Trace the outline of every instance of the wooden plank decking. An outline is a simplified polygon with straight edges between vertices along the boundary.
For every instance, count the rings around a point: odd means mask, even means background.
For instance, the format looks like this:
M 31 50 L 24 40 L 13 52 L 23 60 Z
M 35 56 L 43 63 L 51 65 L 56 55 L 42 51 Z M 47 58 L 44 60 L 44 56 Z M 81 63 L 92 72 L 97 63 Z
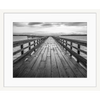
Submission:
M 36 53 L 30 56 L 29 56 L 27 60 L 23 62 L 19 62 L 19 64 L 15 65 L 14 68 L 14 77 L 87 77 L 87 70 L 81 66 L 71 57 L 67 54 L 65 50 L 63 50 L 63 48 L 51 37 L 49 37 L 42 45 L 37 51 Z

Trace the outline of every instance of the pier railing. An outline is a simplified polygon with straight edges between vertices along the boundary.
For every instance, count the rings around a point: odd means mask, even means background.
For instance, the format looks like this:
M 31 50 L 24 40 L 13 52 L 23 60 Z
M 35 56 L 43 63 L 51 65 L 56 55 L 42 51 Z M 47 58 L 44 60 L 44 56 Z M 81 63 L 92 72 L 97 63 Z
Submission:
M 48 38 L 46 37 L 41 37 L 43 38 L 33 39 L 25 40 L 17 41 L 13 42 L 13 49 L 16 49 L 14 50 L 13 51 L 13 56 L 19 55 L 17 54 L 19 53 L 21 54 L 17 57 L 15 57 L 17 58 L 13 60 L 13 63 L 15 63 L 19 61 L 23 58 L 27 56 L 28 55 L 29 55 L 34 51 L 35 52 L 40 45 Z M 25 46 L 26 43 L 28 46 Z M 28 49 L 27 51 L 25 50 Z
M 73 56 L 76 60 L 77 62 L 81 64 L 85 67 L 87 67 L 87 57 L 86 59 L 87 55 L 87 49 L 86 51 L 87 47 L 87 42 L 85 41 L 77 40 L 73 39 L 69 39 L 57 37 L 53 37 L 59 44 L 60 42 L 61 47 L 62 45 L 63 47 L 66 51 L 69 51 L 67 52 L 71 55 L 69 56 Z M 82 56 L 83 55 L 85 56 Z

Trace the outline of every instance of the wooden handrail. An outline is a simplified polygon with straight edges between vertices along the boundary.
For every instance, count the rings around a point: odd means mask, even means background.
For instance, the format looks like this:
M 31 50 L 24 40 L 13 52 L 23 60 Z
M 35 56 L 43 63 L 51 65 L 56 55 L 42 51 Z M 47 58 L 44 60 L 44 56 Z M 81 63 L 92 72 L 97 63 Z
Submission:
M 37 40 L 41 40 L 45 38 L 43 37 L 44 38 L 32 39 L 25 40 L 15 41 L 13 43 L 13 47 L 15 47 L 19 45 L 23 44 Z
M 74 56 L 77 60 L 78 63 L 80 63 L 86 67 L 87 67 L 87 60 L 79 54 L 82 52 L 83 53 L 86 55 L 87 54 L 87 51 L 81 49 L 81 46 L 87 47 L 87 42 L 86 41 L 81 41 L 82 40 L 66 39 L 67 38 L 53 37 L 62 46 L 70 53 L 70 56 Z M 75 43 L 77 45 L 77 47 L 73 46 L 73 43 Z M 76 52 L 73 50 L 73 48 L 76 49 L 78 51 Z M 70 42 L 68 43 L 68 42 Z M 71 43 L 69 44 L 69 43 Z M 70 46 L 68 47 L 68 46 Z M 70 47 L 70 48 L 69 48 Z
M 87 54 L 87 52 L 80 49 L 79 50 L 79 46 L 78 48 L 69 44 L 66 45 L 72 46 L 71 47 L 76 49 L 82 52 L 83 53 Z
M 59 37 L 60 39 L 67 40 L 67 41 L 70 41 L 74 43 L 77 43 L 77 44 L 83 45 L 83 46 L 87 46 L 87 42 L 82 40 L 68 39 L 67 38 L 61 38 Z M 57 37 L 58 38 L 58 37 Z
M 13 63 L 15 63 L 22 59 L 24 57 L 28 54 L 32 52 L 33 50 L 35 52 L 38 47 L 49 37 L 42 37 L 44 38 L 33 39 L 25 40 L 17 41 L 13 42 L 13 48 L 20 46 L 20 49 L 17 50 L 13 52 L 13 55 L 15 55 L 19 53 L 21 53 L 21 56 L 20 56 L 14 60 L 13 59 Z M 29 48 L 29 49 L 25 54 L 24 50 L 26 49 Z M 25 44 L 28 43 L 28 46 L 24 47 L 24 43 Z M 34 46 L 33 47 L 33 48 L 30 47 Z M 30 43 L 33 42 L 32 44 Z

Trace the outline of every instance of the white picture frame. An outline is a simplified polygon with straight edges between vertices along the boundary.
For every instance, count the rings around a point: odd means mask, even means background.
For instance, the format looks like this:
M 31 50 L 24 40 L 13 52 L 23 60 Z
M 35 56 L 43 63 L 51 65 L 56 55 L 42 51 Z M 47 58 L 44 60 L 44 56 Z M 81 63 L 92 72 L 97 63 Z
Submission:
M 4 13 L 4 67 L 3 86 L 6 87 L 42 87 L 61 87 L 96 87 L 96 13 L 52 13 L 45 13 L 39 12 L 37 13 Z M 42 79 L 36 78 L 13 78 L 12 75 L 12 56 L 12 37 L 12 22 L 21 22 L 38 21 L 48 21 L 48 20 L 51 21 L 55 21 L 53 20 L 60 21 L 73 22 L 75 21 L 86 22 L 88 23 L 87 28 L 88 26 L 87 30 L 88 40 L 87 39 L 88 49 L 88 58 L 87 56 L 88 62 L 88 66 L 87 68 L 88 74 L 87 78 L 71 78 L 67 79 L 63 78 L 59 79 L 51 78 L 45 78 L 47 79 L 41 78 Z M 45 15 L 47 15 L 48 16 L 47 19 L 42 17 Z M 49 19 L 49 15 L 51 14 L 50 20 Z M 91 52 L 93 57 L 91 59 Z M 31 18 L 35 15 L 34 19 Z M 7 46 L 9 47 L 7 50 Z M 70 17 L 73 16 L 74 14 L 74 17 Z M 67 19 L 65 17 L 66 15 Z M 41 19 L 38 18 L 41 17 Z M 61 17 L 56 17 L 59 16 Z M 92 61 L 92 65 L 91 63 Z M 10 53 L 7 53 L 8 52 Z

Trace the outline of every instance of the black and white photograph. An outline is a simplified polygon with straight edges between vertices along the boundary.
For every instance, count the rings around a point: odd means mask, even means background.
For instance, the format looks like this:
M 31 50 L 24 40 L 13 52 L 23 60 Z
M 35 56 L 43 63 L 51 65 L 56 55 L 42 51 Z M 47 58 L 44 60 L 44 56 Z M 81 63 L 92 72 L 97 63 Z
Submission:
M 87 78 L 87 26 L 88 28 L 87 22 L 74 22 L 76 21 L 70 22 L 60 22 L 62 21 L 54 22 L 49 22 L 49 19 L 48 21 L 40 22 L 42 21 L 32 22 L 13 22 L 12 24 L 13 30 L 12 34 L 13 33 L 13 58 L 13 78 Z

